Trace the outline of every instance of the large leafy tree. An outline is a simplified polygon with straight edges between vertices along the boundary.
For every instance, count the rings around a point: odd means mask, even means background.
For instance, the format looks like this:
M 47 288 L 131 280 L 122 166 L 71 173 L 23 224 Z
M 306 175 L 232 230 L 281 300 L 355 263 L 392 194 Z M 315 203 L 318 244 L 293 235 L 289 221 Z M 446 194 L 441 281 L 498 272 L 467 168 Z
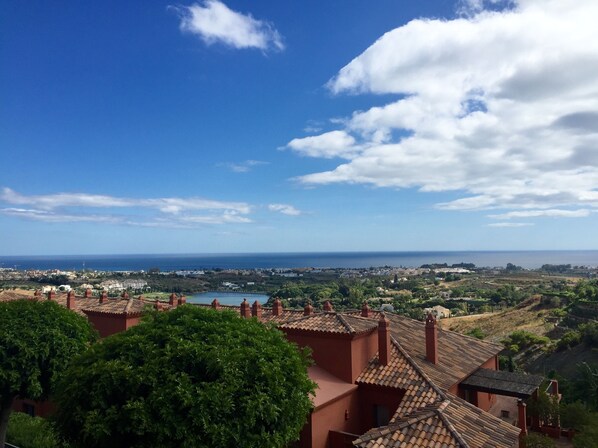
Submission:
M 47 398 L 57 380 L 61 376 L 71 359 L 86 349 L 90 343 L 96 339 L 96 334 L 85 318 L 51 301 L 17 300 L 9 302 L 0 302 L 0 447 L 4 446 L 8 421 L 14 399 L 18 397 L 36 400 L 42 400 Z
M 151 313 L 143 323 L 125 332 L 108 337 L 79 357 L 59 384 L 57 423 L 64 436 L 75 446 L 86 447 L 282 447 L 297 439 L 311 407 L 310 395 L 315 387 L 307 375 L 308 355 L 286 340 L 282 333 L 253 319 L 242 319 L 232 312 L 207 309 L 186 305 L 170 311 Z

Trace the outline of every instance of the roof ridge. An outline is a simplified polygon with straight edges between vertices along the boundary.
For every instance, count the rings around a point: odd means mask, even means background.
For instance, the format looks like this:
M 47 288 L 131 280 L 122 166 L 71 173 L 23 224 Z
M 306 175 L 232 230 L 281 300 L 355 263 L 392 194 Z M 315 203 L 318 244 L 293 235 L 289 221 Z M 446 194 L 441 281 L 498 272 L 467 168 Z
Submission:
M 435 384 L 421 368 L 412 358 L 395 338 L 391 334 L 391 341 L 412 366 L 424 379 L 434 390 L 439 396 L 445 400 L 448 399 L 447 395 Z
M 359 437 L 360 442 L 366 442 L 405 428 L 425 419 L 432 417 L 436 414 L 436 409 L 431 409 L 423 408 L 412 413 L 413 417 L 403 419 L 399 422 L 390 423 L 390 424 L 369 430 L 367 433 Z M 376 432 L 371 430 L 375 429 L 379 430 Z
M 439 408 L 436 412 L 444 424 L 451 433 L 457 440 L 462 447 L 463 448 L 469 448 L 469 446 L 462 437 L 458 431 L 446 417 L 444 414 L 444 411 L 451 403 L 450 399 L 447 398 L 439 407 Z
M 342 314 L 336 313 L 335 313 L 337 318 L 345 327 L 350 333 L 357 333 L 355 329 L 348 323 Z

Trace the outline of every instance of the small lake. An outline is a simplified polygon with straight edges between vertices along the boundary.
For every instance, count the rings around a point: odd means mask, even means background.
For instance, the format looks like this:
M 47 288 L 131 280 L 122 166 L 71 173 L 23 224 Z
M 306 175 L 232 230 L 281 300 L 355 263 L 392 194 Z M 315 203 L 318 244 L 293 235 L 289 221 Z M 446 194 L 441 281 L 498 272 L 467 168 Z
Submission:
M 257 299 L 261 304 L 265 304 L 269 298 L 269 296 L 264 294 L 252 293 L 222 292 L 213 291 L 211 292 L 206 292 L 187 297 L 187 303 L 193 303 L 210 304 L 216 297 L 221 305 L 240 305 L 245 297 L 251 304 Z

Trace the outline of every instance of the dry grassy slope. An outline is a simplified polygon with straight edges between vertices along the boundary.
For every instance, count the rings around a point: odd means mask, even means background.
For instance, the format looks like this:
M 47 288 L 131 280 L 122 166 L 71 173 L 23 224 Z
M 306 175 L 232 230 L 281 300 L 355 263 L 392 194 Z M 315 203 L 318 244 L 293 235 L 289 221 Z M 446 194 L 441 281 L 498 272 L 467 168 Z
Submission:
M 554 328 L 553 324 L 545 322 L 545 317 L 550 314 L 550 310 L 540 307 L 539 302 L 539 298 L 530 298 L 516 307 L 501 311 L 489 313 L 445 319 L 441 319 L 439 322 L 442 328 L 462 333 L 466 333 L 474 328 L 478 327 L 483 331 L 486 336 L 486 340 L 499 343 L 504 338 L 516 330 L 523 330 L 528 331 L 537 335 L 545 335 Z

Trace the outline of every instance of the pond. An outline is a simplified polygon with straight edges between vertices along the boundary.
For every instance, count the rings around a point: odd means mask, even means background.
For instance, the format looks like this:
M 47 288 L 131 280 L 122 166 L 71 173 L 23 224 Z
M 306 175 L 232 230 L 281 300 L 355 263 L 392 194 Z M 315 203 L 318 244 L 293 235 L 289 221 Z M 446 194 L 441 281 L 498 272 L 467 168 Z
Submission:
M 216 297 L 221 305 L 240 305 L 245 297 L 251 304 L 257 299 L 262 305 L 266 303 L 270 296 L 257 293 L 248 293 L 226 292 L 210 291 L 197 294 L 187 297 L 187 303 L 193 303 L 210 304 Z

